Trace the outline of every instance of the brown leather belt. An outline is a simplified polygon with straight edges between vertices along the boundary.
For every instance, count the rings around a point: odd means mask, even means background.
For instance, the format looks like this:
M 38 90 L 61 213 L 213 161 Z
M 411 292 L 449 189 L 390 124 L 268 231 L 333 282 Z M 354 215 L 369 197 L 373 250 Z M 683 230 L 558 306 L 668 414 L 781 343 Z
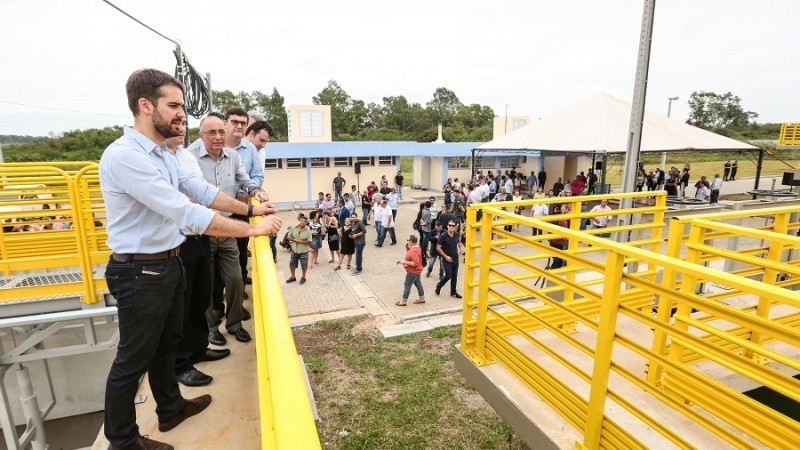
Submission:
M 149 254 L 143 253 L 137 253 L 125 254 L 113 253 L 112 256 L 119 260 L 129 261 L 133 260 L 138 261 L 166 260 L 174 256 L 178 256 L 180 252 L 180 246 L 175 248 L 167 251 L 156 253 Z

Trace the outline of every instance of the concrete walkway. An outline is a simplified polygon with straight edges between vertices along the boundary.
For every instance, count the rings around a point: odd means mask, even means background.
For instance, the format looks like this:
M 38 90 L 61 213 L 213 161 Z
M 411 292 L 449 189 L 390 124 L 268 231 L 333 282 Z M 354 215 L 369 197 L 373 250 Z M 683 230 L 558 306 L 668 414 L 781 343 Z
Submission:
M 330 254 L 325 243 L 319 257 L 320 265 L 309 270 L 306 284 L 284 284 L 283 292 L 292 325 L 297 326 L 314 322 L 357 315 L 371 315 L 379 320 L 381 333 L 386 337 L 428 330 L 436 327 L 461 323 L 462 300 L 451 298 L 446 286 L 439 297 L 434 292 L 437 279 L 438 264 L 431 277 L 422 279 L 425 292 L 426 304 L 414 305 L 409 301 L 406 307 L 395 306 L 395 302 L 401 298 L 405 273 L 404 269 L 395 263 L 405 256 L 404 243 L 409 235 L 417 235 L 412 226 L 421 202 L 434 195 L 441 207 L 442 194 L 438 192 L 406 189 L 404 202 L 399 205 L 396 229 L 398 244 L 390 247 L 388 237 L 382 248 L 372 245 L 377 236 L 373 223 L 368 227 L 367 242 L 364 252 L 364 269 L 361 275 L 354 276 L 343 267 L 338 271 L 334 270 L 335 264 L 329 264 Z M 755 178 L 746 178 L 724 183 L 721 195 L 747 192 L 753 188 Z M 288 262 L 290 252 L 278 247 L 278 273 L 280 281 L 289 278 Z M 300 209 L 278 213 L 286 225 L 296 225 L 296 216 Z M 776 189 L 785 189 L 777 176 L 761 178 L 760 189 L 771 189 L 773 177 L 777 179 Z M 459 286 L 463 285 L 465 265 L 461 264 L 458 278 Z M 687 190 L 687 195 L 694 195 L 693 182 Z M 416 290 L 412 288 L 410 300 L 416 299 Z M 616 186 L 611 192 L 619 192 L 620 187 Z

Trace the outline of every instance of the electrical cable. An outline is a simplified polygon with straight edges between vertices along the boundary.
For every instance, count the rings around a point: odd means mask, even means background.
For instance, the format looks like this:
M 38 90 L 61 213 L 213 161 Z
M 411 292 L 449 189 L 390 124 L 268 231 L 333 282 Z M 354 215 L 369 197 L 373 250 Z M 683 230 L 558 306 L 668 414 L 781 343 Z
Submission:
M 153 32 L 176 45 L 178 45 L 175 40 L 171 39 L 159 32 L 142 22 L 123 10 L 110 2 L 111 1 L 105 0 L 101 0 L 136 22 Z
M 210 111 L 210 96 L 205 80 L 194 68 L 183 53 L 179 55 L 177 50 L 173 51 L 177 61 L 175 75 L 184 86 L 184 97 L 186 114 L 198 118 L 204 115 Z
M 201 117 L 210 111 L 209 92 L 204 79 L 191 65 L 183 52 L 178 53 L 177 49 L 173 52 L 177 61 L 175 75 L 184 86 L 184 93 L 185 109 L 187 114 L 197 118 Z M 102 1 L 151 31 L 174 44 L 179 49 L 180 45 L 177 41 L 173 40 L 152 28 L 107 0 Z

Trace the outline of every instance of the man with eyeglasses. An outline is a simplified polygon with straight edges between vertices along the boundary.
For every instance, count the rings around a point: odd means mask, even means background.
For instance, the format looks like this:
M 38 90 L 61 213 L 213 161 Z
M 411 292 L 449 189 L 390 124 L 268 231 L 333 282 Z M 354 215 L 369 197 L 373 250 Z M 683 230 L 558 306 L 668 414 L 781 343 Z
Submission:
M 207 182 L 218 187 L 227 194 L 233 196 L 237 190 L 242 190 L 258 197 L 260 201 L 265 201 L 266 195 L 257 183 L 250 179 L 244 169 L 238 152 L 224 146 L 226 133 L 225 124 L 216 117 L 208 116 L 201 121 L 200 128 L 201 144 L 192 150 Z M 219 270 L 221 281 L 225 283 L 225 299 L 227 304 L 226 321 L 226 330 L 242 343 L 252 340 L 249 334 L 241 325 L 243 318 L 242 305 L 244 286 L 238 265 L 239 255 L 237 243 L 234 239 L 212 235 L 210 241 L 212 268 Z M 217 328 L 222 318 L 211 307 L 206 315 L 209 327 L 209 342 L 218 345 L 223 345 L 227 342 Z M 223 310 L 221 303 L 217 310 Z
M 459 257 L 463 252 L 463 245 L 461 242 L 460 235 L 457 231 L 458 223 L 452 220 L 447 222 L 447 231 L 441 234 L 439 237 L 436 249 L 441 258 L 445 273 L 443 278 L 437 283 L 435 291 L 436 295 L 440 295 L 441 288 L 450 280 L 450 296 L 459 299 L 463 297 L 457 292 L 457 283 L 459 264 Z

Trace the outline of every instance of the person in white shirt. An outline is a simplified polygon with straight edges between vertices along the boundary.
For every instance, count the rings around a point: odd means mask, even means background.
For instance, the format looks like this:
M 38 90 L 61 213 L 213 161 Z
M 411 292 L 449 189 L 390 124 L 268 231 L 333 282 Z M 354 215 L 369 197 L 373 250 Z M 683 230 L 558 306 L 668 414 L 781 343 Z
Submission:
M 606 228 L 611 221 L 613 217 L 609 214 L 607 215 L 599 215 L 591 218 L 592 222 L 594 228 Z M 603 199 L 599 205 L 597 205 L 590 210 L 591 213 L 609 211 L 613 210 L 608 206 L 608 199 Z M 610 233 L 602 233 L 597 236 L 604 237 L 610 237 Z
M 381 234 L 378 239 L 378 243 L 374 246 L 382 247 L 387 231 L 391 239 L 391 245 L 396 245 L 397 241 L 394 228 L 395 224 L 393 215 L 392 214 L 392 209 L 389 207 L 387 199 L 381 199 L 381 219 L 382 223 L 381 228 Z M 377 220 L 377 214 L 376 216 L 376 222 Z
M 702 184 L 698 187 L 695 198 L 702 201 L 705 201 L 709 198 L 710 194 L 710 189 L 704 184 Z
M 532 206 L 531 217 L 538 218 L 545 216 L 549 214 L 549 208 L 547 204 L 540 203 Z M 542 230 L 534 227 L 532 229 L 532 235 L 542 235 Z
M 440 207 L 435 203 L 435 197 L 430 197 L 429 200 L 431 204 L 430 210 L 432 223 L 436 220 L 440 211 Z
M 718 203 L 718 199 L 720 191 L 723 184 L 723 179 L 721 178 L 719 173 L 717 173 L 714 180 L 712 181 L 710 189 L 710 204 L 714 205 Z

